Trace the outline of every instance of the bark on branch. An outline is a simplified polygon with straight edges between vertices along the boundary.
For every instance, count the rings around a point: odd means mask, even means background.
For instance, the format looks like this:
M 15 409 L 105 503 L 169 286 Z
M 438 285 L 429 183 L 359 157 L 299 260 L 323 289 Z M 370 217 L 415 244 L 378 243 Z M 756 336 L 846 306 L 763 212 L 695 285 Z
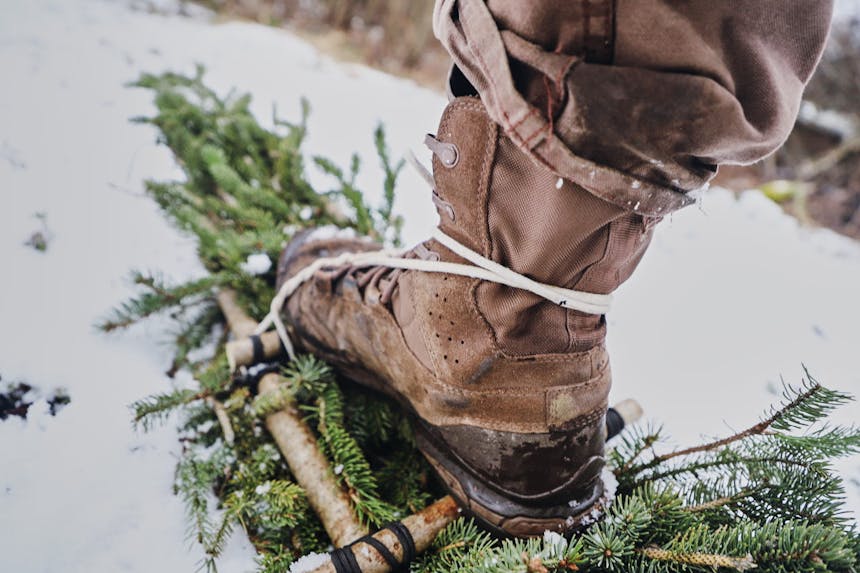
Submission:
M 310 505 L 315 510 L 334 545 L 340 547 L 349 543 L 367 534 L 368 530 L 360 524 L 353 513 L 348 494 L 339 486 L 327 461 L 321 452 L 315 437 L 309 427 L 303 421 L 295 403 L 288 403 L 283 409 L 267 416 L 265 422 L 267 428 L 274 438 L 288 465 L 297 483 L 303 487 Z M 272 373 L 263 376 L 259 384 L 259 394 L 263 396 L 277 392 L 283 382 L 279 375 Z
M 218 304 L 226 320 L 231 333 L 235 339 L 245 339 L 253 333 L 256 327 L 257 323 L 244 312 L 238 304 L 235 292 L 225 288 L 217 293 L 216 298 Z
M 254 343 L 250 337 L 238 338 L 228 342 L 225 349 L 231 371 L 235 371 L 239 366 L 250 366 L 254 364 L 255 358 Z M 262 351 L 262 358 L 266 360 L 272 360 L 282 353 L 282 344 L 276 331 L 269 331 L 259 335 L 259 341 Z
M 455 501 L 449 496 L 445 496 L 416 514 L 406 517 L 402 522 L 412 535 L 415 545 L 416 554 L 421 554 L 427 550 L 439 532 L 459 516 L 460 511 Z M 352 549 L 362 573 L 388 573 L 392 570 L 385 560 L 370 544 L 361 541 L 353 545 Z M 380 542 L 391 552 L 396 559 L 402 561 L 403 555 L 403 548 L 395 534 L 384 528 L 372 536 Z M 312 573 L 336 573 L 334 566 L 330 560 L 310 572 Z
M 326 459 L 321 452 L 314 435 L 302 418 L 294 403 L 288 403 L 283 410 L 271 414 L 266 417 L 265 423 L 286 461 L 297 483 L 304 489 L 310 505 L 315 510 L 334 545 L 338 547 L 345 545 L 367 534 L 367 530 L 359 523 L 352 510 L 348 495 L 338 484 Z M 235 337 L 245 337 L 255 329 L 256 323 L 246 315 L 236 303 L 235 294 L 227 290 L 218 294 L 217 301 Z M 259 392 L 261 396 L 277 392 L 283 381 L 279 375 L 271 373 L 264 376 L 259 382 Z

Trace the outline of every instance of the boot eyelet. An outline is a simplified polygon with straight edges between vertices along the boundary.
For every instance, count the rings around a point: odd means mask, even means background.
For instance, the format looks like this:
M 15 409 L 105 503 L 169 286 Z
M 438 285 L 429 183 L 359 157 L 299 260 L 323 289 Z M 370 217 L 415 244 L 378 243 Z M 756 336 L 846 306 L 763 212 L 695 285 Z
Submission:
M 430 134 L 425 135 L 425 144 L 439 159 L 443 166 L 450 169 L 457 165 L 459 158 L 459 151 L 456 145 L 452 143 L 442 142 Z
M 455 144 L 446 144 L 444 148 L 440 150 L 439 156 L 441 161 L 444 166 L 450 169 L 456 166 L 459 160 L 459 151 Z

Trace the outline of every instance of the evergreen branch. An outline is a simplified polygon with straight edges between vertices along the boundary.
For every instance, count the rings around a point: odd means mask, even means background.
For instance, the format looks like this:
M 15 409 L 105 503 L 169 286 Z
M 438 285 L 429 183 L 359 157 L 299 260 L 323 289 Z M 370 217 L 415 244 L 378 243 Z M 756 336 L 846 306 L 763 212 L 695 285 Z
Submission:
M 357 441 L 363 450 L 374 449 L 379 449 L 397 437 L 396 433 L 404 415 L 396 409 L 396 405 L 378 395 L 356 388 L 351 393 L 350 399 L 344 403 L 344 411 L 345 425 L 350 433 Z
M 195 372 L 195 377 L 199 384 L 202 392 L 207 392 L 211 395 L 227 390 L 233 385 L 232 377 L 223 348 L 220 348 L 214 357 L 201 369 Z
M 783 443 L 785 448 L 797 452 L 803 452 L 822 459 L 827 458 L 832 459 L 850 456 L 860 453 L 860 430 L 855 427 L 837 427 L 833 428 L 825 426 L 817 431 L 801 436 L 795 436 L 783 434 L 775 434 L 769 438 Z
M 722 568 L 743 571 L 758 567 L 749 555 L 738 557 L 725 555 L 696 552 L 685 553 L 650 547 L 635 550 L 650 560 L 673 562 L 677 564 L 704 567 L 714 570 Z
M 391 162 L 390 153 L 386 141 L 384 127 L 379 123 L 374 133 L 375 148 L 385 175 L 383 184 L 384 204 L 377 210 L 381 220 L 379 224 L 383 226 L 382 236 L 390 238 L 395 246 L 400 246 L 400 231 L 403 223 L 402 218 L 393 216 L 393 206 L 395 195 L 395 187 L 397 178 L 405 165 L 405 160 L 401 158 L 394 166 Z M 388 230 L 393 231 L 393 237 L 388 237 Z
M 110 316 L 97 324 L 97 328 L 105 332 L 127 327 L 143 319 L 161 311 L 178 306 L 182 312 L 192 304 L 203 302 L 200 297 L 211 295 L 212 289 L 217 280 L 211 276 L 174 286 L 168 286 L 161 278 L 136 271 L 132 275 L 132 282 L 148 290 L 137 297 L 124 302 L 117 308 L 113 310 Z M 188 301 L 194 297 L 198 297 L 196 301 Z
M 627 469 L 626 471 L 635 474 L 660 465 L 671 459 L 716 450 L 753 436 L 763 435 L 771 429 L 786 430 L 816 422 L 829 413 L 834 408 L 849 399 L 847 395 L 824 388 L 809 376 L 807 371 L 807 381 L 803 387 L 798 390 L 786 385 L 783 395 L 789 402 L 774 408 L 764 420 L 742 431 L 718 440 L 656 456 L 650 461 Z
M 811 469 L 807 460 L 797 460 L 787 456 L 778 456 L 770 454 L 761 456 L 744 456 L 731 454 L 716 458 L 707 458 L 648 474 L 640 478 L 639 482 L 656 482 L 668 478 L 676 477 L 686 474 L 696 477 L 704 470 L 711 470 L 718 469 L 722 470 L 768 464 L 794 466 L 800 469 L 807 470 Z
M 638 427 L 634 427 L 626 431 L 620 436 L 621 442 L 608 454 L 615 468 L 614 473 L 617 477 L 622 478 L 628 476 L 636 460 L 644 453 L 652 448 L 661 438 L 662 427 L 654 427 L 650 425 L 644 430 Z
M 788 385 L 784 385 L 783 392 L 783 399 L 788 403 L 772 408 L 771 414 L 766 420 L 773 429 L 781 432 L 808 427 L 823 419 L 836 409 L 852 400 L 850 395 L 823 387 L 813 378 L 804 365 L 805 380 L 800 388 L 794 388 Z
M 203 308 L 193 317 L 182 324 L 174 336 L 174 343 L 175 351 L 173 360 L 167 372 L 168 377 L 172 377 L 182 368 L 190 366 L 189 355 L 200 348 L 211 338 L 214 329 L 221 321 L 221 315 L 216 304 L 204 304 Z
M 687 506 L 685 509 L 692 513 L 709 511 L 738 503 L 740 501 L 752 496 L 761 491 L 761 487 L 748 487 L 729 495 L 714 499 L 691 506 Z
M 207 460 L 198 459 L 193 451 L 187 453 L 180 461 L 177 467 L 176 491 L 182 496 L 191 525 L 188 531 L 188 537 L 208 548 L 216 532 L 209 510 L 209 502 L 211 482 L 220 474 L 225 461 L 221 456 L 216 454 Z
M 366 458 L 354 438 L 349 434 L 344 426 L 343 395 L 334 380 L 329 380 L 322 392 L 316 400 L 319 411 L 319 421 L 318 426 L 325 452 L 330 456 L 334 465 L 334 472 L 340 482 L 347 488 L 357 516 L 362 524 L 379 526 L 395 519 L 396 509 L 390 504 L 385 502 L 379 497 L 377 481 Z
M 130 407 L 133 413 L 133 424 L 136 429 L 150 430 L 158 424 L 164 422 L 174 409 L 208 397 L 210 393 L 206 391 L 197 392 L 186 389 L 182 389 L 170 393 L 156 394 L 134 402 Z
M 218 557 L 222 554 L 226 544 L 233 532 L 235 516 L 230 511 L 224 511 L 222 515 L 217 527 L 212 532 L 209 540 L 204 549 L 208 559 L 211 559 L 214 566 L 214 559 Z
M 161 311 L 171 311 L 177 321 L 175 366 L 192 368 L 198 387 L 154 396 L 133 404 L 139 425 L 148 427 L 178 408 L 182 413 L 184 453 L 177 468 L 176 488 L 185 501 L 191 535 L 204 546 L 205 566 L 214 570 L 217 556 L 236 525 L 245 530 L 257 551 L 259 567 L 266 573 L 282 572 L 298 555 L 330 546 L 322 520 L 335 540 L 349 537 L 339 524 L 376 523 L 423 506 L 439 489 L 417 450 L 406 418 L 386 401 L 338 382 L 324 362 L 304 356 L 288 366 L 280 383 L 267 374 L 260 383 L 261 395 L 248 407 L 249 389 L 234 389 L 222 344 L 213 357 L 194 362 L 188 356 L 211 340 L 222 318 L 212 307 L 211 292 L 228 288 L 237 293 L 237 309 L 254 317 L 266 314 L 275 286 L 274 269 L 257 276 L 245 270 L 248 255 L 264 253 L 273 261 L 293 232 L 310 225 L 330 223 L 396 242 L 401 222 L 393 213 L 395 179 L 404 163 L 391 161 L 381 127 L 373 135 L 384 177 L 382 203 L 372 206 L 355 185 L 360 164 L 356 155 L 345 169 L 322 157 L 313 162 L 336 180 L 335 190 L 319 194 L 308 180 L 301 146 L 306 137 L 307 102 L 303 102 L 301 121 L 292 123 L 275 118 L 273 131 L 261 127 L 250 111 L 250 97 L 236 92 L 221 97 L 203 84 L 201 68 L 194 77 L 167 74 L 142 77 L 137 85 L 154 89 L 157 115 L 138 120 L 155 126 L 185 172 L 183 182 L 147 182 L 147 191 L 175 226 L 197 239 L 199 259 L 210 275 L 189 292 L 156 276 L 138 274 L 142 291 L 108 327 L 117 328 Z M 594 523 L 568 541 L 555 534 L 532 540 L 496 540 L 465 519 L 450 524 L 411 569 L 416 572 L 541 573 L 569 571 L 670 573 L 719 567 L 743 569 L 750 559 L 768 573 L 854 572 L 860 547 L 860 539 L 842 512 L 843 489 L 826 460 L 858 452 L 860 441 L 856 428 L 813 427 L 848 396 L 821 388 L 808 374 L 800 389 L 786 387 L 784 402 L 743 433 L 661 456 L 652 453 L 661 429 L 628 432 L 609 457 L 620 484 L 614 501 Z M 293 458 L 294 476 L 272 441 L 274 436 L 285 457 L 299 436 L 313 444 L 314 463 L 303 466 Z M 223 404 L 220 422 L 236 431 L 233 446 L 227 446 L 211 410 L 200 400 L 211 396 Z M 324 479 L 339 503 L 327 502 L 312 488 Z M 302 424 L 298 410 L 317 428 L 316 436 Z M 220 516 L 211 511 L 214 502 L 224 505 Z M 286 432 L 280 422 L 300 429 Z M 309 506 L 312 495 L 320 516 Z
M 350 175 L 346 175 L 343 170 L 328 159 L 321 157 L 314 157 L 313 161 L 322 171 L 335 179 L 339 183 L 339 188 L 328 194 L 342 197 L 353 210 L 355 230 L 360 234 L 367 235 L 377 238 L 381 236 L 375 227 L 371 209 L 366 203 L 362 193 L 355 187 L 354 178 L 358 168 L 359 160 L 358 155 L 352 155 Z

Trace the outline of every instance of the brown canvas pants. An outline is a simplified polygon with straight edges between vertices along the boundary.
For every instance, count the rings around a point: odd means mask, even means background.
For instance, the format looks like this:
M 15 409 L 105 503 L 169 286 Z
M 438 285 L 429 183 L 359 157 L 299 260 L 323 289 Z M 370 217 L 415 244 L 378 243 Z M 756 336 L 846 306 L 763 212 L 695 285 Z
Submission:
M 688 192 L 702 187 L 713 177 L 719 164 L 749 164 L 773 152 L 787 137 L 796 118 L 803 89 L 820 57 L 827 36 L 832 10 L 831 0 L 436 0 L 433 29 L 455 61 L 451 85 L 470 84 L 479 93 L 492 118 L 522 150 L 560 176 L 577 183 L 595 195 L 628 210 L 656 218 L 691 202 Z

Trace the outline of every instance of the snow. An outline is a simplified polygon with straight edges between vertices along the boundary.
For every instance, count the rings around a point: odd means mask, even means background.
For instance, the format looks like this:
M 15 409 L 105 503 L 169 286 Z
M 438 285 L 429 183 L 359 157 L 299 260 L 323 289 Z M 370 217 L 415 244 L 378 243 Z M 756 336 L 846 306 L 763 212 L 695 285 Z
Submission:
M 618 482 L 614 474 L 610 469 L 605 467 L 601 472 L 601 476 L 604 486 L 604 496 L 610 499 L 614 496 L 618 486 Z
M 257 275 L 262 275 L 269 271 L 273 264 L 267 253 L 253 253 L 248 256 L 245 262 L 241 265 L 241 269 L 248 274 Z
M 847 20 L 853 17 L 860 17 L 860 4 L 855 0 L 836 0 L 834 4 L 834 20 L 838 21 Z
M 855 137 L 857 130 L 856 120 L 852 116 L 832 110 L 824 109 L 819 109 L 812 101 L 804 101 L 801 106 L 799 112 L 799 118 L 802 120 L 817 126 L 838 136 L 843 140 Z
M 309 553 L 309 554 L 303 556 L 298 560 L 292 564 L 289 570 L 289 573 L 308 573 L 328 561 L 328 555 L 326 554 Z
M 382 179 L 373 150 L 372 128 L 383 119 L 396 155 L 419 145 L 424 133 L 433 132 L 444 98 L 408 82 L 357 66 L 337 64 L 287 33 L 253 24 L 213 23 L 205 12 L 186 5 L 191 17 L 177 16 L 174 1 L 0 0 L 0 65 L 7 80 L 0 92 L 0 260 L 4 262 L 0 287 L 0 375 L 4 381 L 23 380 L 45 390 L 66 387 L 72 402 L 52 418 L 38 405 L 28 421 L 0 421 L 0 551 L 4 570 L 20 572 L 194 571 L 200 550 L 185 540 L 184 508 L 170 490 L 179 446 L 171 423 L 149 435 L 132 431 L 127 404 L 170 386 L 163 373 L 171 360 L 165 322 L 154 320 L 118 336 L 96 333 L 93 323 L 134 291 L 126 279 L 130 268 L 159 270 L 178 280 L 202 275 L 192 242 L 169 227 L 142 190 L 142 180 L 181 177 L 181 171 L 149 127 L 128 123 L 130 117 L 152 113 L 151 92 L 123 87 L 143 72 L 192 71 L 195 61 L 207 65 L 209 83 L 223 93 L 234 86 L 255 95 L 254 111 L 267 123 L 275 103 L 282 118 L 298 120 L 301 95 L 312 101 L 308 150 L 347 166 L 351 152 L 358 150 L 366 165 L 357 183 L 381 196 Z M 649 417 L 661 420 L 679 445 L 744 426 L 775 398 L 768 390 L 783 377 L 798 382 L 803 362 L 825 384 L 860 394 L 860 370 L 856 366 L 860 246 L 828 232 L 803 229 L 760 195 L 748 194 L 738 199 L 716 188 L 703 194 L 701 209 L 687 209 L 670 217 L 658 230 L 654 243 L 634 278 L 618 292 L 609 325 L 616 398 L 638 397 Z M 396 209 L 406 217 L 406 243 L 426 237 L 435 224 L 435 210 L 419 174 L 408 170 L 400 180 Z M 254 569 L 251 545 L 237 533 L 220 565 L 220 572 L 242 572 Z M 44 213 L 50 241 L 44 254 L 23 243 L 42 226 L 35 213 Z M 841 413 L 843 423 L 860 419 L 855 404 Z M 847 475 L 858 476 L 859 460 L 843 463 Z M 857 486 L 850 486 L 850 508 L 860 508 Z M 313 179 L 326 189 L 332 182 L 321 172 Z M 192 382 L 181 374 L 172 384 L 186 387 Z

